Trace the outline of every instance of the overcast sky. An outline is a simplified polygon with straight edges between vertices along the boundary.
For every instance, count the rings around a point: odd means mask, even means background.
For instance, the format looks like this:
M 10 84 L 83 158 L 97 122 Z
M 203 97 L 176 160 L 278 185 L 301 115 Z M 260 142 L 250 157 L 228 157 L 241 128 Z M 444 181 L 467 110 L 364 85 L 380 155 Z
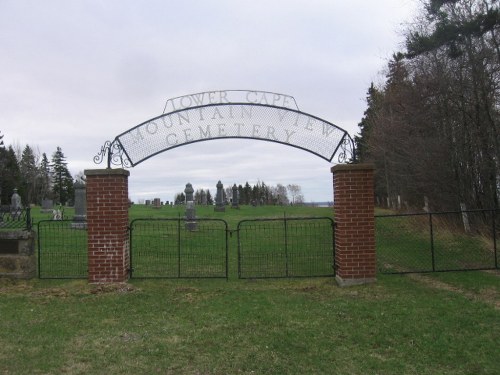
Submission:
M 380 75 L 392 53 L 400 49 L 403 41 L 402 26 L 414 17 L 417 5 L 413 0 L 253 0 L 249 1 L 229 0 L 142 0 L 86 1 L 58 0 L 0 0 L 0 130 L 7 145 L 29 145 L 51 157 L 57 146 L 61 147 L 73 176 L 86 169 L 105 168 L 106 164 L 96 165 L 92 160 L 104 143 L 132 127 L 161 114 L 168 98 L 210 90 L 248 89 L 277 92 L 294 96 L 301 111 L 317 116 L 347 130 L 353 136 L 366 108 L 365 98 L 369 83 L 382 81 Z M 135 201 L 157 197 L 169 201 L 190 181 L 195 189 L 210 189 L 214 195 L 218 179 L 227 187 L 236 183 L 299 184 L 307 201 L 332 201 L 332 164 L 314 155 L 291 147 L 265 141 L 229 139 L 197 143 L 164 152 L 132 168 L 129 183 L 130 197 Z

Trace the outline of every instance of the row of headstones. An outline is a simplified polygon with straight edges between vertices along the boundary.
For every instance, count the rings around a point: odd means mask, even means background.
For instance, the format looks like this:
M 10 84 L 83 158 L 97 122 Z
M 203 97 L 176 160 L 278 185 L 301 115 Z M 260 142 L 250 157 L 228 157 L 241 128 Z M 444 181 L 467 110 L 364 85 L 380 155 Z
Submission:
M 151 206 L 154 208 L 159 208 L 163 206 L 173 206 L 173 202 L 168 201 L 164 202 L 159 198 L 155 198 L 152 200 L 145 200 L 145 205 L 147 206 Z
M 224 193 L 224 189 L 223 185 L 220 180 L 219 180 L 216 186 L 215 208 L 214 210 L 218 212 L 224 212 L 225 210 Z M 187 183 L 184 191 L 186 198 L 186 204 L 191 203 L 194 207 L 194 198 L 193 196 L 194 190 L 191 184 Z M 238 200 L 238 189 L 235 183 L 232 188 L 232 208 L 239 208 Z M 202 204 L 206 204 L 206 197 L 202 192 Z M 203 198 L 205 198 L 205 203 L 203 203 Z
M 71 227 L 75 229 L 84 229 L 87 227 L 86 202 L 86 184 L 82 181 L 76 181 L 74 185 L 75 196 L 74 203 L 74 215 L 72 220 Z M 62 207 L 55 209 L 53 208 L 54 204 L 53 200 L 49 199 L 43 199 L 42 202 L 42 206 L 41 213 L 52 213 L 52 220 L 64 220 L 64 215 Z

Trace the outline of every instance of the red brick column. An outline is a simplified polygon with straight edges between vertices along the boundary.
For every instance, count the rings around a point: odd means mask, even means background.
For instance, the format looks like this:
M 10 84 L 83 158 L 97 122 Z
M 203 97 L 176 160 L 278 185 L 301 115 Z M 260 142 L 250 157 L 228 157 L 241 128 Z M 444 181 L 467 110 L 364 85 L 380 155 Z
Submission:
M 376 281 L 375 223 L 374 216 L 374 166 L 369 164 L 345 164 L 332 167 L 334 186 L 335 245 L 336 278 L 339 285 L 344 286 L 362 284 Z
M 129 278 L 130 258 L 129 254 L 128 215 L 128 181 L 129 171 L 121 169 L 99 169 L 97 170 L 85 170 L 86 179 L 87 209 L 88 253 L 88 279 L 89 283 L 110 282 L 124 282 Z

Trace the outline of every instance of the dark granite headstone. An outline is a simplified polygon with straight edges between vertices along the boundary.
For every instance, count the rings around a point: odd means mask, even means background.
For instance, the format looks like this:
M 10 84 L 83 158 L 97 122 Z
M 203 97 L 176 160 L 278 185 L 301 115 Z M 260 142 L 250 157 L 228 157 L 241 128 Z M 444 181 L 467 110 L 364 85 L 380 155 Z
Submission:
M 193 195 L 194 190 L 191 184 L 187 183 L 184 191 L 186 198 L 186 212 L 185 210 L 186 217 L 186 221 L 185 226 L 187 230 L 193 231 L 197 229 L 195 206 Z
M 216 186 L 217 187 L 216 198 L 216 205 L 214 210 L 217 212 L 224 212 L 225 210 L 225 208 L 223 200 L 223 185 L 220 180 L 219 180 Z
M 86 184 L 82 181 L 78 181 L 74 183 L 75 199 L 74 205 L 75 213 L 73 217 L 73 221 L 71 227 L 75 229 L 85 229 L 87 226 L 86 218 L 87 220 L 86 211 Z
M 11 214 L 12 218 L 16 219 L 20 217 L 22 212 L 22 207 L 21 198 L 17 192 L 17 188 L 15 188 L 13 194 L 11 198 L 11 207 L 10 205 Z
M 232 188 L 232 208 L 234 208 L 239 209 L 239 208 L 238 189 L 235 183 Z
M 43 199 L 42 202 L 41 213 L 51 213 L 53 209 L 53 200 L 49 199 Z

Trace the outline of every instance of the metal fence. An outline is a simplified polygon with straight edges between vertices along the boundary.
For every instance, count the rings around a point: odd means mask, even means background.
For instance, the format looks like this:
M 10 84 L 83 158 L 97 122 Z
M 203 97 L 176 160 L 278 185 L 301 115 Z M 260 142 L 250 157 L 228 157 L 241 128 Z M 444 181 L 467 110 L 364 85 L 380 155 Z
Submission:
M 67 278 L 65 279 L 83 278 L 87 278 L 88 272 L 87 239 L 87 233 L 86 229 L 74 228 L 72 220 L 44 220 L 37 223 L 38 263 L 38 270 L 39 278 L 46 279 Z
M 131 278 L 228 278 L 228 266 L 227 223 L 220 219 L 198 219 L 194 222 L 189 222 L 182 218 L 176 219 L 134 219 L 130 225 L 130 246 Z
M 0 206 L 0 229 L 18 230 L 32 230 L 32 224 L 31 211 L 30 207 L 15 209 L 11 209 L 11 207 L 7 205 L 8 206 Z
M 414 214 L 376 215 L 376 229 L 377 261 L 380 273 L 402 273 L 498 269 L 499 262 L 498 243 L 500 236 L 500 210 L 476 210 Z
M 335 276 L 334 263 L 334 224 L 332 219 L 327 217 L 301 218 L 284 218 L 280 219 L 264 219 L 244 220 L 238 223 L 237 231 L 238 235 L 238 277 L 242 279 L 249 278 L 273 278 L 298 277 Z

